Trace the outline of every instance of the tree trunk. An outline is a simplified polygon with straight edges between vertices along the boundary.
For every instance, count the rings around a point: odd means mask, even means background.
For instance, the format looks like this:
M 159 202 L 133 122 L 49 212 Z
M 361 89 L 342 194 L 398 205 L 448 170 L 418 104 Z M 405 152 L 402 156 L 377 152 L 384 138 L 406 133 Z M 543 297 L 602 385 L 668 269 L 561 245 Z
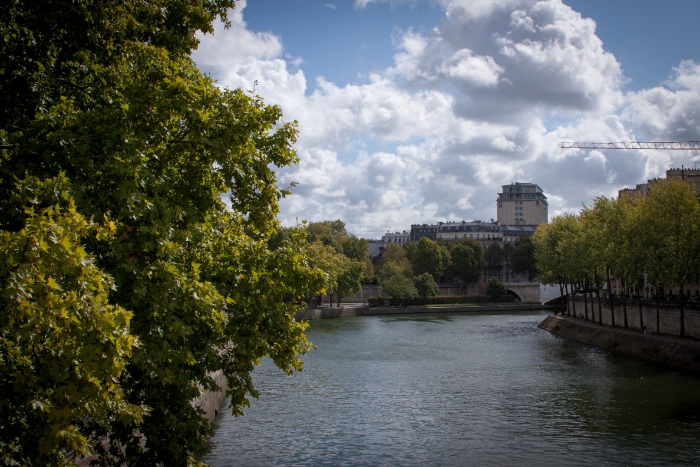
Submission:
M 638 298 L 639 318 L 640 327 L 640 331 L 644 332 L 643 313 L 642 311 L 641 294 L 639 287 L 637 287 Z
M 681 337 L 685 337 L 685 330 L 684 307 L 684 284 L 681 284 L 680 289 L 680 296 L 681 300 L 680 307 L 680 335 Z
M 563 287 L 563 286 L 562 282 L 559 283 L 560 291 L 560 305 L 563 309 L 564 302 Z
M 621 287 L 623 291 L 622 296 L 623 310 L 624 328 L 628 330 L 628 322 L 626 300 L 627 291 L 626 284 L 624 280 L 625 279 L 621 279 Z
M 615 327 L 614 303 L 614 296 L 612 292 L 610 275 L 610 271 L 609 268 L 606 268 L 607 279 L 608 293 L 608 294 L 610 298 L 611 320 L 612 327 Z
M 597 273 L 597 268 L 595 268 L 594 271 L 594 275 L 596 283 L 596 289 L 599 308 L 599 323 L 602 324 L 602 307 L 600 290 L 599 279 Z
M 574 283 L 572 283 L 571 286 L 572 303 L 572 307 L 573 317 L 576 317 L 576 308 L 574 290 Z
M 569 292 L 568 283 L 566 280 L 566 276 L 564 279 L 565 282 L 564 283 L 566 294 L 566 309 L 567 315 L 571 316 L 570 309 L 570 304 L 569 306 L 570 299 Z
M 658 285 L 656 288 L 656 330 L 657 334 L 660 334 L 660 314 L 659 305 L 660 307 L 659 300 L 659 294 Z
M 584 297 L 584 310 L 585 320 L 588 321 L 589 319 L 588 314 L 588 310 L 587 306 L 588 306 L 586 291 L 586 281 L 584 281 L 583 291 Z

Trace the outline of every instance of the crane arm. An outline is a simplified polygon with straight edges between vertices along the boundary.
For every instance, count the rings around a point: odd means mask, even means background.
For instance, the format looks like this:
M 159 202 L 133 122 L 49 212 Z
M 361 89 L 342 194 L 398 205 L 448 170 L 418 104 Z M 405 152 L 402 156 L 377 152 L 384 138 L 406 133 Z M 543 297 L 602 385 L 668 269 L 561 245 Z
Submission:
M 609 142 L 605 143 L 585 142 L 561 142 L 561 148 L 564 149 L 648 149 L 684 150 L 700 150 L 700 141 L 683 141 L 681 142 Z

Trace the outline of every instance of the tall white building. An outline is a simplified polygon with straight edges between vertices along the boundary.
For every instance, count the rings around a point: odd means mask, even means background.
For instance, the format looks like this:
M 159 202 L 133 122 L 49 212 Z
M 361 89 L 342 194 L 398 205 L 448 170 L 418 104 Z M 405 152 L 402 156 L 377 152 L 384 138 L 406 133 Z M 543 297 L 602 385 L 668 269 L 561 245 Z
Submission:
M 502 225 L 536 225 L 548 223 L 548 204 L 547 199 L 542 190 L 538 185 L 530 183 L 525 183 L 515 182 L 511 184 L 502 186 L 502 193 L 498 193 L 497 206 L 497 222 Z

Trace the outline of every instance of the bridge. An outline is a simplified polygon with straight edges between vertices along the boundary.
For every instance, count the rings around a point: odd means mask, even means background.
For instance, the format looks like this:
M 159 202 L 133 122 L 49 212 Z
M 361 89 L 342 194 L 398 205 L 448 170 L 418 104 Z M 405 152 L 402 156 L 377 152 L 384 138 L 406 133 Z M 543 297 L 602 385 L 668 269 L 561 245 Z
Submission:
M 539 282 L 507 282 L 503 284 L 508 289 L 508 293 L 523 301 L 541 301 L 541 287 Z

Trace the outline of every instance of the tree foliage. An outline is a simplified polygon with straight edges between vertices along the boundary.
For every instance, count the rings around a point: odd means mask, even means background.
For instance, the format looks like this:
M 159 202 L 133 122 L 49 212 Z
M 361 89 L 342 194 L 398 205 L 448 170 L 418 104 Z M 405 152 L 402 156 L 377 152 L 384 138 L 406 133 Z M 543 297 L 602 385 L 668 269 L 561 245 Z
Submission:
M 415 278 L 414 283 L 417 291 L 419 295 L 424 299 L 428 297 L 433 297 L 438 295 L 439 289 L 437 284 L 429 273 L 423 273 Z
M 465 239 L 460 241 L 451 243 L 450 248 L 451 262 L 449 268 L 451 272 L 465 283 L 477 283 L 482 276 L 482 271 L 486 264 L 483 258 L 483 250 L 480 244 L 470 239 Z
M 547 226 L 540 226 L 533 239 L 535 256 L 542 280 L 547 283 L 583 284 L 583 287 L 599 287 L 605 272 L 621 280 L 623 287 L 623 298 L 631 288 L 639 296 L 647 285 L 658 290 L 661 285 L 668 290 L 678 286 L 683 294 L 683 287 L 700 274 L 700 206 L 692 185 L 682 180 L 658 180 L 650 183 L 647 196 L 626 195 L 616 199 L 597 197 L 576 216 L 568 215 L 557 217 Z M 683 333 L 683 313 L 681 313 L 681 333 Z
M 510 257 L 510 261 L 515 272 L 523 273 L 527 273 L 530 277 L 534 277 L 538 275 L 537 264 L 534 253 L 534 245 L 532 239 L 528 237 L 524 237 L 519 239 L 515 242 L 514 249 Z
M 435 242 L 423 236 L 417 244 L 416 248 L 411 260 L 414 274 L 419 275 L 427 272 L 432 275 L 435 280 L 439 279 L 443 272 L 449 265 L 451 260 L 449 251 L 446 247 Z
M 507 294 L 507 289 L 503 283 L 496 278 L 492 278 L 489 282 L 486 288 L 486 295 L 491 298 L 495 301 Z
M 232 412 L 241 414 L 249 396 L 257 396 L 250 374 L 265 354 L 287 373 L 302 368 L 298 354 L 308 350 L 303 324 L 292 319 L 303 298 L 323 288 L 324 273 L 308 266 L 302 232 L 290 232 L 270 249 L 270 236 L 277 231 L 278 200 L 287 193 L 276 186 L 275 168 L 295 163 L 295 123 L 283 123 L 281 110 L 239 90 L 220 89 L 195 66 L 188 53 L 197 43 L 196 30 L 211 32 L 211 21 L 236 2 L 212 0 L 166 0 L 157 3 L 134 0 L 95 2 L 13 2 L 0 12 L 3 42 L 0 53 L 0 227 L 2 231 L 2 340 L 0 446 L 4 462 L 37 465 L 71 465 L 66 452 L 87 453 L 95 449 L 104 465 L 195 465 L 195 457 L 204 452 L 211 429 L 191 402 L 205 390 L 216 389 L 210 373 L 221 369 L 226 377 Z M 97 438 L 110 435 L 109 452 L 102 452 Z

